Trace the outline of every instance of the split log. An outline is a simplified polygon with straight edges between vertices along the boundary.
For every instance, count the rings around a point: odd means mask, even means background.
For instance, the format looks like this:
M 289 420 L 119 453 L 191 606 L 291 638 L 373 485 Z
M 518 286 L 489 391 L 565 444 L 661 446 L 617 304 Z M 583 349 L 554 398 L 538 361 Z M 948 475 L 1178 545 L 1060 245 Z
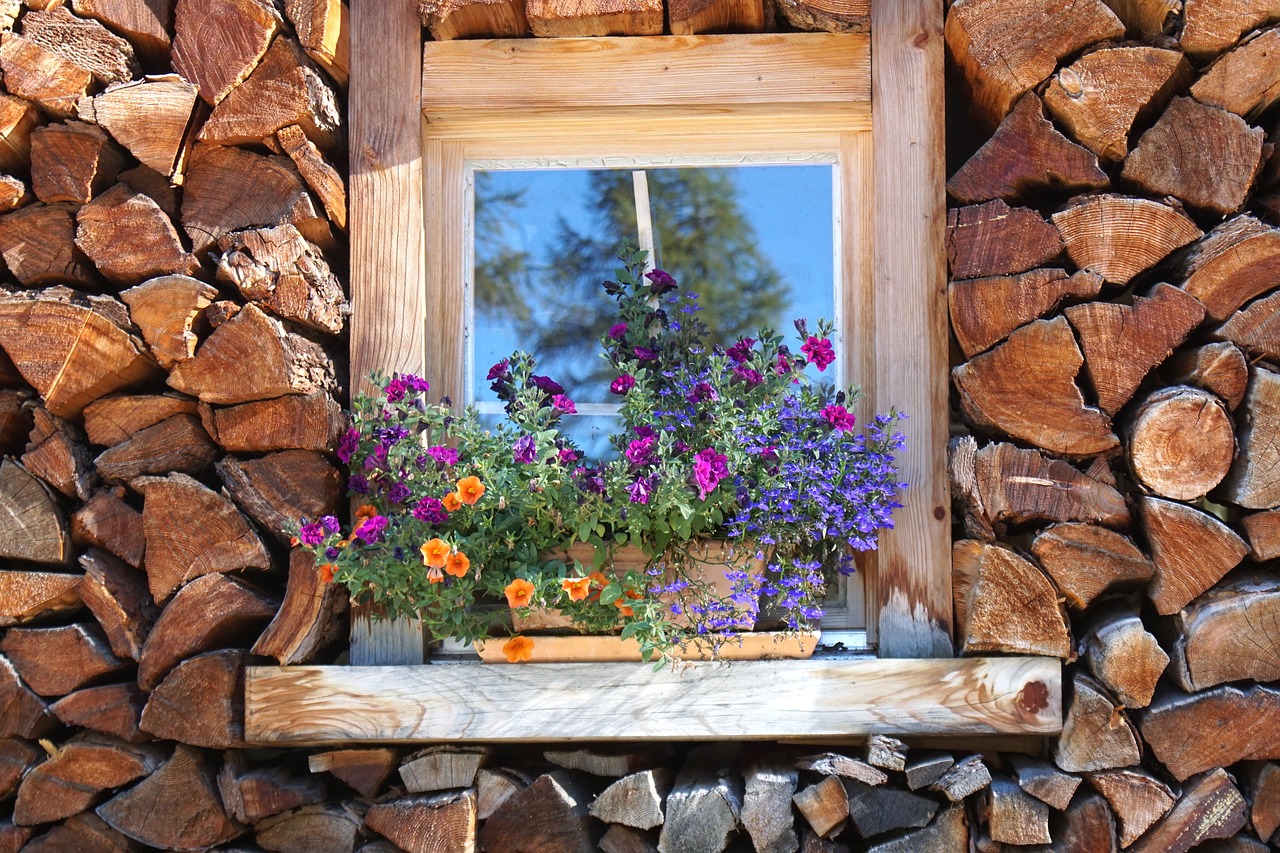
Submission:
M 1212 393 L 1224 402 L 1230 410 L 1235 410 L 1244 398 L 1248 382 L 1248 364 L 1242 351 L 1231 342 L 1219 342 L 1179 351 L 1162 366 L 1169 381 L 1174 384 L 1187 384 L 1202 388 Z
M 108 791 L 152 773 L 164 760 L 164 752 L 158 747 L 145 744 L 132 744 L 95 733 L 81 733 L 59 748 L 54 755 L 26 775 L 18 791 L 13 817 L 15 824 L 34 825 L 61 820 L 88 809 Z
M 366 825 L 395 843 L 398 848 L 414 853 L 474 853 L 476 846 L 476 796 L 472 789 L 432 795 L 408 797 L 377 804 L 370 808 L 365 819 Z M 512 848 L 496 847 L 485 844 L 486 849 L 560 850 L 573 851 L 581 848 L 575 846 L 553 847 L 539 846 L 537 834 L 514 835 L 511 840 L 522 839 Z M 503 837 L 489 832 L 488 822 L 481 834 L 490 837 Z M 566 826 L 564 839 L 572 838 L 572 830 Z
M 347 197 L 345 183 L 341 175 L 325 158 L 315 144 L 299 125 L 289 125 L 277 131 L 276 138 L 284 152 L 291 158 L 303 179 L 320 200 L 329 218 L 340 231 L 347 232 Z
M 197 3 L 190 0 L 180 0 L 175 8 L 174 35 L 171 52 L 174 70 L 196 85 L 203 100 L 211 106 L 216 105 L 247 78 L 266 53 L 269 45 L 283 22 L 274 5 L 264 0 L 217 0 Z
M 1088 676 L 1077 672 L 1073 678 L 1074 695 L 1067 711 L 1062 732 L 1054 747 L 1054 760 L 1058 767 L 1068 772 L 1084 772 L 1134 766 L 1140 761 L 1141 751 L 1138 733 L 1123 711 L 1101 685 Z
M 38 477 L 69 498 L 87 501 L 98 484 L 98 477 L 93 468 L 92 456 L 84 432 L 76 425 L 54 415 L 35 401 L 28 401 L 25 405 L 30 409 L 33 421 L 33 428 L 21 461 L 29 473 Z
M 294 224 L 307 239 L 325 249 L 334 245 L 326 218 L 318 211 L 291 160 L 283 156 L 265 156 L 241 149 L 200 143 L 193 147 L 188 163 L 182 209 L 182 223 L 197 255 L 204 253 L 224 234 L 248 228 Z M 255 193 L 243 193 L 239 187 L 255 186 Z
M 204 315 L 211 328 L 216 329 L 237 315 L 243 306 L 238 302 L 227 300 L 219 300 L 214 302 L 204 311 Z
M 946 245 L 948 264 L 951 276 L 956 279 L 976 278 L 1020 273 L 1047 264 L 1062 253 L 1064 246 L 1059 232 L 1037 213 L 1027 208 L 1012 208 L 1001 199 L 982 204 L 948 210 Z
M 218 444 L 228 451 L 235 453 L 269 452 L 290 449 L 318 451 L 332 451 L 346 426 L 340 407 L 331 396 L 322 391 L 310 394 L 288 396 L 224 408 L 214 408 L 202 403 L 200 411 L 206 429 Z
M 71 536 L 76 545 L 97 547 L 109 552 L 135 568 L 141 567 L 145 544 L 141 513 L 123 501 L 124 489 L 114 491 L 100 491 L 73 515 L 71 521 Z
M 22 779 L 28 771 L 45 758 L 46 754 L 38 745 L 17 737 L 7 737 L 0 740 L 0 799 L 9 799 L 15 794 Z
M 1108 164 L 1123 161 L 1129 152 L 1128 136 L 1135 124 L 1144 124 L 1148 118 L 1163 110 L 1173 95 L 1184 89 L 1194 76 L 1190 65 L 1180 52 L 1146 45 L 1099 49 L 1086 54 L 1052 76 L 1044 94 L 1044 105 L 1076 141 Z
M 75 420 L 87 404 L 110 393 L 155 381 L 162 374 L 158 366 L 145 355 L 143 345 L 92 305 L 63 299 L 51 291 L 0 296 L 0 343 L 28 382 L 39 392 L 48 410 L 59 417 Z
M 1252 561 L 1260 562 L 1280 557 L 1280 510 L 1270 510 L 1247 515 L 1241 519 L 1241 525 L 1244 529 L 1244 534 L 1251 549 L 1249 557 Z
M 31 409 L 22 405 L 31 397 L 29 393 L 21 390 L 3 389 L 0 393 L 0 455 L 16 456 L 24 449 L 29 435 L 34 426 Z
M 200 398 L 204 402 L 219 404 L 235 404 L 289 395 L 336 390 L 335 367 L 321 346 L 297 334 L 288 332 L 279 321 L 269 317 L 254 305 L 249 303 L 234 317 L 218 327 L 197 351 L 195 357 L 174 366 L 167 383 L 177 390 Z M 254 365 L 253 371 L 245 371 L 244 365 Z
M 179 415 L 197 413 L 196 400 L 172 394 L 164 395 L 114 395 L 102 398 L 86 406 L 83 415 L 85 430 L 91 443 L 101 446 L 110 447 L 126 442 L 138 433 Z
M 179 215 L 178 208 L 177 188 L 170 184 L 170 180 L 144 164 L 119 173 L 119 181 L 132 189 L 149 197 L 172 219 L 177 219 Z
M 31 739 L 40 737 L 54 727 L 57 721 L 49 712 L 45 702 L 23 683 L 18 670 L 8 658 L 0 653 L 0 712 L 0 738 L 19 737 Z
M 119 184 L 80 209 L 77 218 L 76 245 L 88 256 L 107 279 L 120 286 L 131 286 L 156 276 L 170 274 L 192 275 L 200 269 L 195 257 L 186 251 L 171 220 L 150 197 Z
M 134 681 L 84 688 L 71 693 L 49 706 L 49 711 L 66 726 L 82 728 L 113 736 L 132 743 L 150 741 L 151 737 L 140 729 L 139 725 L 142 712 L 148 696 L 139 689 Z
M 1113 284 L 1126 284 L 1139 273 L 1148 269 L 1175 250 L 1201 237 L 1203 233 L 1188 216 L 1172 206 L 1151 200 L 1111 194 L 1078 198 L 1051 216 L 1071 259 L 1078 267 L 1096 272 Z
M 844 786 L 838 777 L 828 776 L 821 781 L 797 792 L 792 798 L 796 807 L 815 833 L 824 839 L 838 833 L 850 819 L 850 802 Z
M 955 761 L 951 753 L 939 750 L 913 750 L 904 770 L 905 779 L 909 790 L 915 791 L 933 784 L 948 770 L 954 765 Z
M 619 824 L 611 825 L 599 841 L 599 849 L 605 853 L 656 853 L 657 849 L 651 838 L 652 834 Z
M 515 773 L 506 770 L 481 768 L 477 775 L 476 783 L 477 797 L 477 816 L 479 820 L 485 820 L 512 795 L 527 785 L 527 781 Z M 789 796 L 788 798 L 788 815 L 789 813 Z
M 565 750 L 545 750 L 542 757 L 553 764 L 566 769 L 579 770 L 598 776 L 617 778 L 654 766 L 670 757 L 671 750 L 664 746 L 657 746 L 639 751 L 627 747 Z
M 1280 293 L 1274 293 L 1256 301 L 1233 315 L 1214 332 L 1215 336 L 1234 343 L 1254 356 L 1259 356 L 1274 361 L 1280 361 Z
M 1197 101 L 1229 111 L 1249 120 L 1254 120 L 1280 99 L 1280 28 L 1270 28 L 1253 34 L 1213 63 L 1190 89 L 1190 93 Z
M 1218 322 L 1226 320 L 1245 303 L 1272 288 L 1280 272 L 1280 230 L 1266 225 L 1251 216 L 1244 215 L 1234 218 L 1216 227 L 1203 239 L 1190 246 L 1171 263 L 1170 275 L 1182 278 L 1180 286 L 1204 304 L 1209 318 Z
M 274 765 L 251 769 L 242 752 L 233 750 L 226 753 L 223 766 L 218 776 L 219 791 L 225 807 L 232 818 L 242 823 L 257 824 L 260 820 L 294 809 L 324 802 L 328 796 L 327 786 L 322 779 L 296 775 L 284 766 Z
M 926 851 L 963 850 L 968 843 L 969 827 L 966 811 L 963 807 L 951 807 L 943 810 L 929 826 L 923 829 L 908 833 L 893 839 L 874 844 L 866 848 L 867 853 L 922 853 Z
M 1157 697 L 1141 716 L 1140 723 L 1143 738 L 1153 754 L 1175 778 L 1181 781 L 1210 769 L 1229 766 L 1241 760 L 1280 758 L 1280 729 L 1274 724 L 1280 709 L 1280 690 L 1257 684 L 1246 689 L 1230 685 L 1223 685 L 1193 695 L 1171 689 Z
M 1180 22 L 1183 0 L 1104 0 L 1123 22 L 1129 35 L 1134 38 L 1145 39 L 1155 39 L 1172 33 L 1175 24 Z
M 1051 840 L 1049 829 L 1049 810 L 1046 804 L 1026 793 L 1012 780 L 1002 777 L 992 779 L 986 802 L 987 824 L 991 839 L 998 842 L 1016 845 L 1048 844 Z
M 705 33 L 764 32 L 773 24 L 773 9 L 761 0 L 674 0 L 667 4 L 668 28 L 671 35 L 692 35 Z M 803 30 L 821 30 L 837 32 L 867 32 L 869 28 L 869 3 L 847 0 L 815 2 L 811 0 L 782 0 L 774 6 L 792 25 Z
M 28 287 L 65 283 L 85 289 L 97 290 L 99 280 L 90 262 L 74 244 L 75 227 L 73 206 L 66 204 L 49 205 L 32 204 L 0 218 L 0 252 L 10 272 L 19 283 Z
M 507 799 L 490 817 L 476 835 L 481 850 L 514 849 L 556 851 L 567 853 L 594 853 L 599 832 L 597 826 L 588 814 L 590 795 L 572 771 L 559 770 L 539 777 L 530 785 Z M 668 826 L 672 816 L 668 806 Z
M 206 849 L 229 841 L 243 832 L 243 827 L 229 818 L 223 808 L 216 787 L 213 771 L 205 765 L 199 750 L 178 743 L 171 759 L 136 786 L 125 791 L 96 809 L 98 815 L 113 828 L 131 838 L 149 846 L 173 850 Z
M 1178 636 L 1173 646 L 1174 677 L 1184 689 L 1190 692 L 1203 690 L 1225 682 L 1249 679 L 1262 682 L 1280 680 L 1280 579 L 1268 574 L 1256 573 L 1231 578 L 1195 599 L 1176 615 L 1174 622 Z
M 1060 60 L 1095 42 L 1120 38 L 1125 31 L 1121 21 L 1099 0 L 1076 3 L 1047 15 L 1043 4 L 1034 0 L 996 0 L 957 0 L 951 7 L 945 21 L 945 36 L 948 55 L 958 70 L 958 80 L 966 97 L 966 103 L 981 123 L 992 128 L 1009 112 L 1017 98 L 1052 74 Z
M 121 297 L 129 306 L 132 318 L 159 363 L 167 369 L 194 357 L 198 341 L 197 331 L 203 331 L 203 312 L 218 295 L 217 288 L 185 275 L 168 275 L 152 279 L 122 292 Z
M 903 741 L 886 735 L 874 734 L 868 737 L 866 748 L 866 761 L 869 765 L 887 770 L 900 771 L 905 768 L 906 758 L 908 747 Z
M 95 19 L 125 38 L 149 64 L 168 63 L 171 37 L 168 29 L 172 21 L 173 0 L 71 0 L 72 10 L 78 15 Z
M 1110 182 L 1094 154 L 1064 137 L 1045 116 L 1043 103 L 1033 91 L 1021 98 L 993 135 L 946 183 L 948 194 L 963 205 L 999 198 L 1009 201 L 1032 200 L 1048 195 L 1071 195 L 1109 187 Z
M 531 34 L 524 3 L 513 0 L 419 0 L 418 7 L 423 24 L 437 41 L 465 38 L 489 37 L 496 38 L 523 38 Z
M 615 35 L 636 36 L 662 34 L 664 27 L 664 9 L 661 0 L 612 0 L 585 5 L 574 0 L 526 0 L 526 13 L 532 33 L 537 37 L 591 37 Z
M 1160 615 L 1169 615 L 1177 612 L 1209 588 L 1243 560 L 1249 548 L 1237 534 L 1213 516 L 1186 505 L 1151 497 L 1143 497 L 1139 503 L 1143 525 L 1155 568 L 1155 579 L 1148 593 Z
M 1235 44 L 1240 36 L 1258 26 L 1280 16 L 1280 4 L 1273 0 L 1185 0 L 1184 23 L 1180 38 L 1180 44 L 1183 50 L 1195 58 L 1202 59 L 1221 52 Z
M 1140 708 L 1149 705 L 1159 679 L 1169 663 L 1169 658 L 1153 635 L 1146 630 L 1137 612 L 1123 605 L 1102 608 L 1091 615 L 1095 621 L 1083 639 L 1083 655 L 1090 672 L 1115 695 L 1126 708 Z
M 219 749 L 244 748 L 244 706 L 243 687 L 245 656 L 240 650 L 220 650 L 197 655 L 181 662 L 151 691 L 140 720 L 140 729 L 160 739 Z
M 141 430 L 125 441 L 112 447 L 97 457 L 95 464 L 99 473 L 106 481 L 127 482 L 146 475 L 161 475 L 171 472 L 197 475 L 209 469 L 220 454 L 220 449 L 211 441 L 196 415 L 184 413 L 175 415 L 159 423 Z
M 31 203 L 33 198 L 26 185 L 20 180 L 14 177 L 6 175 L 0 175 L 0 213 L 7 213 Z
M 786 761 L 779 758 L 766 758 L 751 763 L 744 771 L 745 789 L 740 821 L 757 853 L 791 853 L 797 849 L 799 841 L 795 832 L 791 799 L 798 787 L 799 773 Z M 644 811 L 642 821 L 646 828 L 662 822 L 662 797 L 655 802 L 650 796 L 643 796 L 640 801 L 656 805 L 658 809 L 649 808 Z M 590 813 L 604 819 L 616 822 L 608 811 L 602 816 L 594 803 Z M 609 788 L 597 800 L 597 805 L 609 792 Z
M 178 75 L 166 74 L 146 77 L 110 87 L 102 93 L 78 103 L 78 115 L 103 127 L 143 164 L 165 178 L 180 176 L 180 168 L 188 138 L 188 132 L 198 95 L 196 87 Z
M 113 183 L 125 162 L 125 155 L 101 128 L 84 122 L 70 121 L 65 123 L 45 126 L 31 132 L 31 165 L 32 189 L 38 199 L 46 203 L 65 202 L 85 204 Z
M 435 746 L 409 755 L 399 768 L 399 774 L 408 793 L 425 793 L 457 788 L 467 788 L 474 784 L 476 773 L 492 754 L 492 749 L 485 747 L 469 747 Z
M 1259 838 L 1271 841 L 1280 825 L 1280 766 L 1272 762 L 1264 762 L 1249 768 L 1244 775 L 1250 803 L 1250 822 Z
M 1251 509 L 1267 509 L 1280 506 L 1280 481 L 1273 475 L 1277 450 L 1280 445 L 1280 374 L 1255 365 L 1251 372 L 1250 384 L 1241 408 L 1243 424 L 1238 435 L 1239 451 L 1221 490 L 1226 499 L 1240 506 Z
M 290 553 L 289 576 L 283 601 L 271 622 L 252 647 L 253 654 L 275 658 L 282 666 L 310 662 L 323 650 L 347 637 L 348 596 L 345 589 L 339 585 L 324 582 L 320 579 L 313 556 L 306 552 L 295 550 Z
M 0 652 L 6 656 L 32 691 L 43 697 L 63 696 L 91 683 L 128 669 L 133 662 L 116 657 L 97 628 L 77 623 L 57 628 L 15 628 L 8 631 L 0 642 Z
M 1062 771 L 1048 763 L 1019 754 L 1014 753 L 1006 757 L 1015 773 L 1018 786 L 1027 793 L 1058 811 L 1063 811 L 1068 808 L 1081 782 L 1080 777 Z
M 0 37 L 0 66 L 7 92 L 37 104 L 52 117 L 70 118 L 75 116 L 77 102 L 86 95 L 94 80 L 91 73 L 68 60 L 56 52 L 12 32 L 4 32 Z
M 978 427 L 1031 443 L 1047 451 L 1072 456 L 1091 456 L 1119 445 L 1107 414 L 1086 404 L 1074 379 L 1085 362 L 1065 317 L 1052 320 L 1037 320 L 1012 333 L 1005 342 L 953 369 L 952 376 L 966 418 Z
M 651 770 L 644 770 L 624 776 L 607 787 L 589 806 L 589 813 L 605 823 L 619 824 L 642 829 L 650 829 L 663 823 L 663 806 L 673 783 L 672 773 L 663 767 Z M 796 773 L 759 777 L 756 781 L 756 814 L 761 812 L 761 804 L 767 801 L 772 790 L 763 784 L 765 779 L 771 779 L 776 786 L 786 787 L 786 781 L 790 778 L 790 792 L 795 791 Z M 748 773 L 743 815 L 745 826 L 746 803 L 752 801 L 751 777 Z M 786 800 L 786 814 L 790 820 L 790 793 Z
M 334 92 L 292 39 L 284 34 L 274 40 L 260 62 L 247 79 L 235 87 L 217 104 L 197 135 L 199 141 L 221 145 L 254 144 L 288 126 L 295 125 L 301 128 L 309 139 L 325 150 L 334 150 L 342 144 L 342 115 Z
M 793 28 L 806 31 L 870 33 L 870 3 L 866 0 L 777 0 L 773 5 Z M 753 27 L 756 17 L 752 4 L 738 2 L 753 10 L 749 12 L 739 12 L 732 17 L 742 22 L 735 26 L 712 30 L 701 30 L 705 32 L 760 32 L 772 29 L 772 18 L 766 13 L 762 27 L 758 29 L 746 29 L 749 25 Z
M 1134 853 L 1185 853 L 1205 840 L 1213 838 L 1227 838 L 1234 835 L 1245 825 L 1247 804 L 1225 770 L 1218 768 L 1192 780 L 1185 786 L 1181 797 L 1171 811 L 1129 849 Z
M 1149 371 L 1168 357 L 1205 318 L 1205 309 L 1197 300 L 1178 288 L 1158 283 L 1148 296 L 1135 297 L 1132 305 L 1102 302 L 1091 302 L 1067 308 L 1063 312 L 1078 336 L 1084 356 L 1085 372 L 1098 396 L 1099 408 L 1113 416 L 1129 401 Z
M 164 604 L 178 587 L 203 575 L 247 569 L 268 569 L 272 565 L 262 542 L 244 517 L 232 503 L 186 475 L 176 474 L 164 478 L 152 477 L 137 479 L 133 485 L 144 494 L 143 525 L 146 542 L 146 569 L 150 588 L 157 603 Z
M 400 760 L 398 751 L 392 748 L 345 749 L 314 753 L 308 756 L 309 771 L 313 773 L 328 772 L 349 786 L 362 796 L 369 799 L 376 798 Z
M 30 165 L 31 153 L 30 134 L 41 124 L 40 112 L 34 105 L 23 99 L 10 94 L 0 93 L 0 170 L 10 173 L 25 174 Z M 4 61 L 0 58 L 0 68 Z
M 63 516 L 48 487 L 29 473 L 20 465 L 6 458 L 0 462 L 0 516 L 7 520 L 5 536 L 0 537 L 0 556 L 44 564 L 64 564 L 70 556 L 70 543 Z
M 843 755 L 830 752 L 801 757 L 795 761 L 795 768 L 825 775 L 856 779 L 869 785 L 882 785 L 889 779 L 884 771 L 865 762 Z M 906 748 L 904 743 L 901 747 L 904 753 Z M 872 741 L 868 740 L 868 751 Z
M 275 613 L 276 601 L 237 580 L 218 573 L 196 578 L 179 591 L 164 609 L 151 630 L 138 661 L 138 684 L 145 690 L 152 690 L 175 665 L 187 658 L 209 650 L 239 645 L 250 639 L 254 639 Z
M 1223 480 L 1232 464 L 1236 449 L 1233 425 L 1224 405 L 1209 392 L 1187 386 L 1172 386 L 1155 391 L 1141 403 L 1134 414 L 1127 441 L 1127 456 L 1130 470 L 1146 489 L 1158 496 L 1193 502 L 1203 497 Z
M 961 654 L 999 653 L 1047 655 L 1065 659 L 1071 655 L 1071 642 L 1064 612 L 1048 579 L 1039 569 L 1007 548 L 971 540 L 962 540 L 954 544 L 952 552 L 952 583 L 957 629 Z
M 1240 117 L 1219 108 L 1200 104 L 1191 98 L 1175 97 L 1157 123 L 1140 137 L 1135 148 L 1125 161 L 1120 179 L 1156 197 L 1175 196 L 1190 207 L 1222 215 L 1230 215 L 1241 208 L 1261 168 L 1264 137 L 1262 130 L 1251 127 Z M 1197 142 L 1193 143 L 1187 135 L 1192 127 Z
M 660 853 L 673 853 L 694 849 L 723 850 L 736 829 L 743 805 L 744 783 L 737 769 L 741 756 L 740 747 L 727 744 L 701 747 L 690 751 L 667 798 L 665 821 L 660 834 L 658 846 Z M 486 840 L 482 832 L 481 843 Z
M 262 820 L 254 826 L 255 840 L 259 848 L 277 853 L 308 853 L 319 850 L 347 853 L 356 849 L 363 819 L 347 803 L 306 806 Z
M 1145 583 L 1153 577 L 1155 568 L 1144 553 L 1126 536 L 1096 525 L 1077 523 L 1054 524 L 1037 535 L 1030 546 L 1031 552 L 1052 579 L 1070 607 L 1082 610 L 1104 592 L 1120 586 Z
M 1087 777 L 1090 785 L 1107 799 L 1120 821 L 1120 842 L 1122 847 L 1129 847 L 1153 824 L 1171 810 L 1178 798 L 1169 787 L 1144 770 L 1131 768 L 1090 773 Z
M 341 0 L 285 0 L 285 14 L 293 25 L 300 43 L 310 58 L 318 64 L 345 90 L 349 76 L 349 39 L 348 6 Z M 528 28 L 519 33 L 490 33 L 494 37 L 524 35 Z
M 1100 293 L 1103 278 L 1091 272 L 1079 272 L 1069 276 L 1062 269 L 1039 269 L 1017 275 L 953 281 L 948 284 L 948 302 L 953 331 L 966 358 L 971 358 L 1000 342 L 1016 329 L 1029 322 L 1052 312 L 1065 298 L 1094 298 Z
M 14 571 L 0 570 L 0 627 L 27 624 L 72 613 L 83 607 L 79 591 L 81 575 L 32 571 Z
M 100 85 L 107 85 L 130 80 L 141 72 L 132 45 L 125 39 L 113 34 L 97 21 L 76 17 L 65 6 L 50 6 L 44 11 L 32 11 L 22 17 L 22 37 L 59 55 L 77 67 L 89 72 Z
M 134 842 L 108 826 L 92 812 L 84 812 L 66 820 L 34 839 L 23 849 L 24 853 L 60 853 L 67 850 L 90 851 L 97 853 L 136 853 L 142 848 Z
M 1065 853 L 1076 851 L 1087 851 L 1101 853 L 1114 853 L 1118 850 L 1114 815 L 1106 801 L 1098 794 L 1081 792 L 1065 812 L 1054 818 L 1061 818 L 1051 822 L 1051 832 L 1058 841 L 1058 845 L 1048 849 Z
M 318 249 L 304 239 L 293 225 L 284 225 L 274 228 L 237 232 L 223 236 L 218 242 L 222 256 L 218 263 L 217 274 L 219 281 L 234 285 L 247 300 L 278 316 L 323 333 L 336 334 L 342 331 L 349 308 L 341 284 Z
M 16 853 L 20 850 L 26 850 L 31 849 L 27 844 L 34 832 L 31 828 L 18 826 L 7 820 L 0 822 L 0 851 L 7 853 Z
M 889 786 L 869 786 L 852 779 L 842 779 L 849 801 L 849 817 L 863 838 L 867 838 L 897 829 L 919 828 L 928 825 L 939 809 L 939 804 L 935 799 Z
M 992 779 L 990 772 L 980 755 L 971 755 L 961 760 L 945 772 L 933 783 L 929 786 L 930 790 L 941 792 L 953 803 L 960 803 L 967 797 L 987 787 Z

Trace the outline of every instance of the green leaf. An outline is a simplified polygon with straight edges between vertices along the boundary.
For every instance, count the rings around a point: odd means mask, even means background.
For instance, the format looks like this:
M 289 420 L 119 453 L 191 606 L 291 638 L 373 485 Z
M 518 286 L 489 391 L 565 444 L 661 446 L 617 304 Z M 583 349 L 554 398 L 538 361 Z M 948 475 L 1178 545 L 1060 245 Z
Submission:
M 623 594 L 622 586 L 618 582 L 614 581 L 606 585 L 602 591 L 600 597 L 600 603 L 607 606 L 612 604 L 621 598 Z

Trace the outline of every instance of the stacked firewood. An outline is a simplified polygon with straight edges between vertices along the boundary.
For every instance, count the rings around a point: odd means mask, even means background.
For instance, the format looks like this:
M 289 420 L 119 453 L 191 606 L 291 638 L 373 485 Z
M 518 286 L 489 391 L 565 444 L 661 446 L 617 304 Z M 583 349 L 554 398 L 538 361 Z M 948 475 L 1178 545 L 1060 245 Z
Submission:
M 949 304 L 954 336 L 953 400 L 969 434 L 952 441 L 951 479 L 962 527 L 952 555 L 958 646 L 965 654 L 1020 653 L 1055 655 L 1068 662 L 1066 728 L 1052 751 L 1058 769 L 1087 779 L 1067 813 L 1090 791 L 1102 795 L 1115 815 L 1121 848 L 1184 851 L 1208 839 L 1233 838 L 1218 849 L 1261 850 L 1274 839 L 1280 767 L 1280 667 L 1280 316 L 1280 108 L 1280 4 L 1267 0 L 1088 0 L 1063 5 L 1034 0 L 953 0 L 945 27 L 950 77 L 970 140 L 957 128 L 951 142 L 966 147 L 948 181 Z M 994 823 L 980 829 L 981 849 L 1002 849 Z

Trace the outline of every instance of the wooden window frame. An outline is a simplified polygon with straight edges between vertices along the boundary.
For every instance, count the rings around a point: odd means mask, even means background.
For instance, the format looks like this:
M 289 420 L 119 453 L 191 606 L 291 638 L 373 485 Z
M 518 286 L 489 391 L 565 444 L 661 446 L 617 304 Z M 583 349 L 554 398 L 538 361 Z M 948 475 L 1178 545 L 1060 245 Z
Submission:
M 866 412 L 895 408 L 909 415 L 900 470 L 910 487 L 875 556 L 878 659 L 766 662 L 697 668 L 699 677 L 609 665 L 252 668 L 246 684 L 246 738 L 263 743 L 333 743 L 369 740 L 662 739 L 829 737 L 884 732 L 904 734 L 1050 734 L 1061 728 L 1061 662 L 1044 658 L 944 659 L 951 657 L 950 509 L 946 474 L 948 337 L 945 305 L 942 8 L 939 0 L 873 0 L 871 36 L 800 34 L 430 42 L 424 52 L 413 0 L 355 0 L 352 5 L 351 120 L 351 375 L 357 383 L 373 369 L 423 372 L 444 393 L 463 391 L 463 300 L 455 296 L 465 241 L 458 235 L 465 203 L 464 161 L 493 155 L 615 153 L 725 152 L 759 145 L 804 150 L 806 138 L 839 145 L 845 203 L 857 209 L 842 219 L 847 375 L 864 387 Z M 795 681 L 795 689 L 774 690 L 786 708 L 759 704 L 759 684 Z M 547 704 L 546 667 L 558 667 L 553 682 L 564 701 Z M 534 708 L 557 710 L 535 720 Z

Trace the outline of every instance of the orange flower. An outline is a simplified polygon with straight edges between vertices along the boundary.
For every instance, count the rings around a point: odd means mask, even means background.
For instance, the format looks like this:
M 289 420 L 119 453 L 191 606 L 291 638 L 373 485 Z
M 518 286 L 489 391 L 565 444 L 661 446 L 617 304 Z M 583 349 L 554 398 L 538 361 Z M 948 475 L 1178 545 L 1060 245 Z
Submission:
M 601 587 L 607 586 L 609 582 L 609 578 L 601 572 L 595 571 L 588 576 L 588 579 L 597 585 Z
M 442 503 L 447 512 L 453 512 L 461 508 L 462 502 L 456 492 L 450 492 L 442 498 Z
M 444 567 L 452 549 L 447 542 L 437 537 L 430 540 L 421 546 L 420 550 L 423 556 L 424 565 L 437 568 Z
M 464 553 L 458 551 L 448 555 L 444 568 L 445 572 L 453 576 L 461 578 L 465 576 L 470 566 L 470 560 Z
M 333 581 L 336 566 L 332 564 L 326 563 L 319 566 L 319 572 L 320 578 L 323 583 L 329 583 Z
M 505 643 L 502 650 L 509 663 L 514 663 L 531 660 L 534 644 L 532 639 L 522 636 L 514 636 Z
M 365 504 L 358 507 L 355 514 L 355 527 L 358 527 L 360 522 L 373 517 L 379 515 L 378 509 L 372 505 Z
M 458 498 L 463 504 L 472 505 L 476 503 L 485 493 L 485 487 L 478 477 L 474 476 L 469 476 L 458 481 L 457 486 L 457 494 Z
M 634 616 L 634 609 L 624 603 L 628 599 L 633 600 L 643 598 L 642 594 L 633 590 L 625 590 L 625 598 L 620 598 L 614 601 L 614 605 L 618 608 L 620 615 L 625 616 Z
M 571 601 L 580 601 L 586 599 L 589 593 L 589 588 L 591 581 L 590 577 L 583 578 L 569 578 L 563 579 L 561 583 L 562 589 L 568 592 Z
M 429 583 L 439 583 L 444 580 L 444 576 L 439 567 L 430 567 L 427 572 L 427 579 Z
M 517 578 L 507 585 L 504 591 L 511 608 L 527 606 L 531 601 L 535 588 L 532 583 L 524 579 Z

